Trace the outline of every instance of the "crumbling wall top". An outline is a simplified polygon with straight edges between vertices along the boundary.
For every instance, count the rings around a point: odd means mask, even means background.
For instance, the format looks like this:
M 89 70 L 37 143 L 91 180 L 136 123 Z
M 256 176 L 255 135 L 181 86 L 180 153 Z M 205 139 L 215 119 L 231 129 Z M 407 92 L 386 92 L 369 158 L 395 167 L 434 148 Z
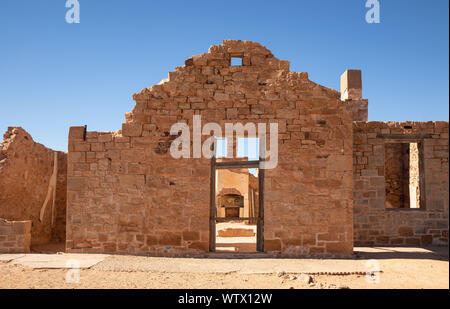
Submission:
M 309 97 L 340 99 L 340 93 L 336 90 L 324 87 L 309 80 L 308 73 L 304 72 L 300 73 L 290 71 L 290 61 L 277 59 L 270 50 L 258 43 L 248 41 L 232 40 L 225 40 L 221 45 L 212 45 L 207 53 L 193 56 L 187 59 L 183 67 L 176 67 L 174 71 L 170 72 L 168 78 L 163 80 L 158 84 L 145 88 L 140 92 L 133 95 L 136 105 L 133 111 L 125 116 L 127 122 L 142 122 L 134 115 L 143 113 L 149 103 L 154 108 L 166 111 L 181 108 L 179 104 L 186 105 L 185 103 L 210 102 L 219 98 L 225 97 L 231 101 L 250 98 L 250 101 L 258 97 L 265 97 L 268 102 L 283 98 L 290 100 Z M 242 58 L 242 65 L 232 65 L 231 58 Z M 219 103 L 215 108 L 223 108 L 223 104 Z

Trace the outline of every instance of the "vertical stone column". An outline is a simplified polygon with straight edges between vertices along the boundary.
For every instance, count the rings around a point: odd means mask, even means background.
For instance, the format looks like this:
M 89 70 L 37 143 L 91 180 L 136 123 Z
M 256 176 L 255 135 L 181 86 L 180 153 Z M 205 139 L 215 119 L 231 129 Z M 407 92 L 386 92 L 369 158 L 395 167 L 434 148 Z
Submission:
M 341 100 L 346 101 L 351 105 L 353 116 L 353 121 L 368 121 L 368 100 L 362 98 L 362 85 L 361 70 L 346 70 L 341 76 Z

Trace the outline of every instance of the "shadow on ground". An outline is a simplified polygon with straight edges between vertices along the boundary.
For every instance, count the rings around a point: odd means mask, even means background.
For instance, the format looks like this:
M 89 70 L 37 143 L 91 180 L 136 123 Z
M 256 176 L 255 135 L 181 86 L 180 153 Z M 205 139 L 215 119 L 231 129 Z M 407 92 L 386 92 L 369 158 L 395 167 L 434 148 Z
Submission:
M 354 247 L 354 256 L 342 257 L 336 257 L 331 259 L 388 259 L 423 259 L 449 261 L 449 247 L 445 246 L 417 247 L 394 247 L 384 246 L 382 247 Z M 276 258 L 285 259 L 292 259 L 292 257 L 287 257 L 259 252 L 255 252 L 256 248 L 255 244 L 239 243 L 224 243 L 219 245 L 223 249 L 223 252 L 212 252 L 203 254 L 200 256 L 191 256 L 195 258 L 224 259 L 262 259 L 266 258 L 271 259 Z M 54 243 L 56 244 L 37 245 L 31 247 L 31 253 L 37 253 L 54 254 L 60 252 L 65 252 L 65 243 Z M 241 247 L 239 252 L 227 252 L 226 248 Z M 306 257 L 300 259 L 328 259 L 331 257 Z M 141 254 L 141 256 L 153 256 L 151 255 Z M 121 254 L 113 253 L 112 255 L 125 255 Z M 175 255 L 174 258 L 180 258 Z
M 449 247 L 440 247 L 355 247 L 354 251 L 356 258 L 365 259 L 421 259 L 440 260 L 449 261 Z

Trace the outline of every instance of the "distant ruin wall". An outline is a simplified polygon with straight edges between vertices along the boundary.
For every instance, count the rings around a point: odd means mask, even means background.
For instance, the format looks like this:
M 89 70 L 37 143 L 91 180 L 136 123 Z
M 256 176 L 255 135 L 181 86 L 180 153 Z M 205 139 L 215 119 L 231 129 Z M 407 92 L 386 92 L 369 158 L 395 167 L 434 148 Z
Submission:
M 431 245 L 448 244 L 449 216 L 449 122 L 354 122 L 354 235 L 355 245 Z M 409 192 L 416 192 L 412 200 L 419 204 L 420 208 L 409 208 L 409 202 L 403 207 L 399 207 L 409 186 L 415 188 Z M 398 160 L 409 161 L 419 160 L 419 169 L 413 168 L 408 171 L 412 178 L 408 183 L 407 166 Z M 419 145 L 418 151 L 414 150 L 415 144 Z M 403 174 L 403 179 L 398 178 Z
M 8 221 L 0 218 L 0 253 L 30 253 L 31 233 L 31 221 Z
M 4 136 L 4 140 L 0 149 L 0 218 L 12 221 L 22 221 L 27 220 L 31 221 L 31 245 L 44 244 L 53 241 L 65 241 L 66 194 L 67 154 L 63 152 L 57 152 L 58 164 L 58 172 L 56 189 L 54 228 L 51 227 L 51 217 L 53 198 L 51 194 L 42 223 L 39 219 L 40 211 L 47 195 L 51 176 L 53 172 L 54 158 L 54 151 L 38 143 L 34 142 L 32 138 L 26 131 L 19 127 L 9 127 Z

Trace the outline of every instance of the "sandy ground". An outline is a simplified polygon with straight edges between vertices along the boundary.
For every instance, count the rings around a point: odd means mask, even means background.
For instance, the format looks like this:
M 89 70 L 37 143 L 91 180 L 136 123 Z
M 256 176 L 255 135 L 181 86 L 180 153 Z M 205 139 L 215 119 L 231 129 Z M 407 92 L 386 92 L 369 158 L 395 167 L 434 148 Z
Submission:
M 317 259 L 207 259 L 208 263 L 219 269 L 223 265 L 246 263 L 244 268 L 248 271 L 216 272 L 212 269 L 204 268 L 205 260 L 199 259 L 178 259 L 130 256 L 110 256 L 90 269 L 81 269 L 79 283 L 66 283 L 68 270 L 56 269 L 34 269 L 10 263 L 0 263 L 0 288 L 72 288 L 152 288 L 171 289 L 175 288 L 192 289 L 236 289 L 248 288 L 252 289 L 279 288 L 283 289 L 352 288 L 375 289 L 382 288 L 386 289 L 407 288 L 421 289 L 438 288 L 449 289 L 449 273 L 448 248 L 442 248 L 426 250 L 414 249 L 366 248 L 359 252 L 356 258 L 347 260 Z M 270 271 L 272 263 L 278 265 L 300 263 L 299 265 L 311 264 L 312 268 L 316 267 L 314 263 L 334 269 L 337 263 L 358 263 L 365 262 L 376 258 L 382 270 L 378 277 L 379 282 L 370 281 L 365 275 L 358 274 L 348 275 L 308 275 L 292 272 L 286 273 L 282 272 L 252 273 L 252 265 L 264 263 Z M 182 267 L 178 264 L 186 262 Z
M 221 223 L 216 223 L 216 252 L 256 252 L 256 229 L 256 225 L 247 225 L 242 222 L 225 222 Z M 251 230 L 254 232 L 255 236 L 251 237 L 220 237 L 218 234 L 220 230 L 225 230 L 227 229 L 242 229 Z

